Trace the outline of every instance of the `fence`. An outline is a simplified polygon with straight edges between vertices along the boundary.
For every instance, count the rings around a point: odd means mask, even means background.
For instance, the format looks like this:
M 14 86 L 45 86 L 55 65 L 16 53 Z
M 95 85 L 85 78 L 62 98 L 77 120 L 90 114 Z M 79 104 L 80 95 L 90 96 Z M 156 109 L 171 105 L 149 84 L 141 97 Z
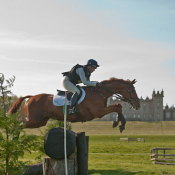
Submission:
M 139 142 L 137 141 L 141 142 L 141 141 L 145 142 L 145 138 L 120 138 L 120 142 L 123 141 L 123 142 L 127 141 L 128 142 L 135 141 Z
M 175 148 L 165 148 L 155 147 L 157 148 L 152 148 L 151 151 L 151 160 L 155 162 L 152 163 L 158 164 L 173 165 L 175 165 L 175 154 L 169 154 L 173 152 L 174 149 L 175 151 Z M 165 151 L 167 152 L 166 150 L 170 151 L 169 152 L 167 155 L 165 152 Z M 160 153 L 160 151 L 163 151 L 163 153 Z

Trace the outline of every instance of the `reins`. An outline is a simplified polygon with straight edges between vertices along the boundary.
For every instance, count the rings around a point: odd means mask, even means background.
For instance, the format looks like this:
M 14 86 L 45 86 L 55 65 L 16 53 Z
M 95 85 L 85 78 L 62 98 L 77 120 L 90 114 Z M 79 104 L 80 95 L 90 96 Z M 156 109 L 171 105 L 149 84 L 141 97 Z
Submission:
M 128 83 L 128 87 L 123 97 L 122 95 L 121 95 L 112 91 L 104 86 L 101 86 L 101 88 L 102 88 L 113 95 L 114 97 L 120 100 L 127 102 L 132 105 L 133 107 L 137 109 L 136 104 L 137 100 L 138 101 L 140 100 L 137 98 L 132 98 L 130 87 L 129 81 Z M 97 90 L 91 89 L 93 91 L 97 93 L 103 97 L 105 99 L 106 99 L 104 95 L 102 94 Z M 125 97 L 128 92 L 130 97 L 131 98 L 127 99 Z M 131 104 L 132 100 L 136 100 L 135 101 Z
M 106 97 L 96 89 L 91 88 L 87 88 L 90 89 L 92 91 L 97 93 L 105 99 L 106 99 Z
M 122 95 L 121 95 L 117 93 L 115 93 L 104 86 L 100 87 L 102 88 L 109 92 L 113 95 L 116 95 L 113 97 L 115 97 L 120 100 L 124 100 L 123 99 Z
M 109 92 L 113 95 L 115 95 L 116 98 L 122 100 L 123 100 L 123 99 L 122 95 L 115 93 L 107 88 L 103 86 L 100 88 L 102 88 Z M 98 94 L 104 98 L 106 101 L 106 98 L 103 94 L 98 91 L 98 89 L 88 88 L 89 89 L 94 92 Z

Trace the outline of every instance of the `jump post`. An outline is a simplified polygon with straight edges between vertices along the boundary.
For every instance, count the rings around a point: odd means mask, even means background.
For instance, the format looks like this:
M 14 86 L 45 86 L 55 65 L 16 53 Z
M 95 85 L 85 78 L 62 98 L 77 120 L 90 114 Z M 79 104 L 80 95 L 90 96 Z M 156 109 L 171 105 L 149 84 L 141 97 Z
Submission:
M 151 151 L 151 160 L 155 162 L 152 163 L 158 164 L 171 165 L 175 165 L 175 158 L 175 154 L 165 154 L 166 149 L 167 150 L 171 151 L 169 150 L 175 150 L 175 148 L 166 148 L 154 147 L 156 148 L 152 148 Z M 164 152 L 160 154 L 159 152 L 158 154 L 158 151 L 162 151 Z M 172 163 L 173 161 L 174 163 Z
M 58 127 L 59 128 L 54 128 L 48 131 L 48 132 L 45 137 L 44 144 L 44 148 L 45 152 L 48 157 L 44 157 L 43 160 L 43 175 L 51 175 L 49 174 L 56 175 L 65 175 L 65 170 L 64 149 L 64 128 Z M 85 132 L 76 133 L 76 135 L 73 131 L 67 130 L 66 129 L 67 140 L 66 138 L 67 144 L 66 143 L 67 156 L 67 160 L 68 174 L 71 175 L 75 175 L 78 171 L 78 175 L 88 175 L 88 151 L 89 137 L 85 136 Z

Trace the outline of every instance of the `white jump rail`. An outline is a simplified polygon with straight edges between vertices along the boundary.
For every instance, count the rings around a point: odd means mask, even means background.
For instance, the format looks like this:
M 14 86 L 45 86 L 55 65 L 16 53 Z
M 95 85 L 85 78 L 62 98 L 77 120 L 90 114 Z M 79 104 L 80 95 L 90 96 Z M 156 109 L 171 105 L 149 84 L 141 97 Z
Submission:
M 121 141 L 126 142 L 124 141 L 130 142 L 132 141 L 143 142 L 141 141 L 145 142 L 145 138 L 120 138 L 120 143 Z

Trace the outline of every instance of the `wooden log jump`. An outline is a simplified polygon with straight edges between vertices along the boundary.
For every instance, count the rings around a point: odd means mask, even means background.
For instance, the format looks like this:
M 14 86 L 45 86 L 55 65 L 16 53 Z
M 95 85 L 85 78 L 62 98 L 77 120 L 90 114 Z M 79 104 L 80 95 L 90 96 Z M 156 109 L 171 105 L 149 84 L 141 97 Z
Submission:
M 145 138 L 120 138 L 120 143 L 121 141 L 126 142 L 124 141 L 130 142 L 132 141 L 143 142 L 141 141 L 145 142 Z
M 81 133 L 77 133 L 77 155 L 78 171 L 78 175 L 88 175 L 88 149 L 89 137 L 85 137 L 85 132 L 79 132 Z
M 65 175 L 65 163 L 64 159 L 62 160 L 58 160 L 47 157 L 44 157 L 43 160 L 43 175 Z M 73 154 L 69 157 L 68 157 L 67 161 L 68 173 L 70 175 L 75 175 L 77 172 L 77 168 L 76 155 L 75 153 Z
M 43 175 L 65 175 L 65 171 L 64 150 L 64 128 L 58 127 L 59 128 L 54 128 L 48 131 L 48 132 L 45 137 L 44 143 L 44 147 L 45 153 L 50 157 L 44 157 L 43 160 Z M 68 174 L 71 175 L 75 175 L 78 171 L 78 175 L 88 175 L 88 149 L 89 137 L 85 136 L 85 132 L 81 132 L 76 134 L 70 130 L 66 130 L 66 138 L 67 142 L 66 146 L 67 154 L 67 158 Z
M 56 127 L 58 128 L 53 128 L 48 131 L 45 137 L 44 142 L 44 148 L 46 155 L 53 159 L 57 159 L 59 160 L 64 159 L 64 128 L 60 127 Z M 67 144 L 66 143 L 67 157 L 68 157 L 75 152 L 76 140 L 76 138 L 75 133 L 69 130 L 66 130 Z
M 151 161 L 152 159 L 153 163 L 158 164 L 171 165 L 175 165 L 175 154 L 166 154 L 165 151 L 167 150 L 171 151 L 169 150 L 175 150 L 175 148 L 166 148 L 154 147 L 156 148 L 152 148 L 151 151 Z M 163 153 L 160 153 L 160 151 L 163 151 Z

